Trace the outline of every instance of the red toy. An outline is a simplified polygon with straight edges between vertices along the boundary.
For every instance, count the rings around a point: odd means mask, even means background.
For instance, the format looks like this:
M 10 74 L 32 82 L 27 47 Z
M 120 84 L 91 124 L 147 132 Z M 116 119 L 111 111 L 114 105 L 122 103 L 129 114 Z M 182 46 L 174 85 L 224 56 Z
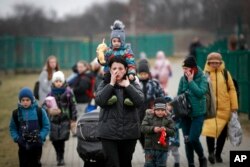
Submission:
M 158 141 L 158 145 L 159 144 L 163 146 L 166 147 L 167 143 L 166 142 L 166 138 L 167 134 L 165 130 L 162 130 L 161 133 L 160 137 Z

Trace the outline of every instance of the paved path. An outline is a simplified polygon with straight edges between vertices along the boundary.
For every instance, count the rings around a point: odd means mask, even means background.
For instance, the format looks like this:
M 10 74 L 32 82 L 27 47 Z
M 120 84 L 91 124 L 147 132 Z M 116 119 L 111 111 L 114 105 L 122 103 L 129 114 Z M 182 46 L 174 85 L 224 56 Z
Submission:
M 65 155 L 65 159 L 66 167 L 80 167 L 84 166 L 82 161 L 79 157 L 77 151 L 76 152 L 77 139 L 71 137 L 69 141 L 66 142 Z M 228 140 L 226 143 L 224 149 L 222 153 L 223 163 L 219 164 L 212 165 L 208 163 L 209 165 L 207 166 L 222 167 L 229 167 L 229 154 L 230 150 L 250 150 L 250 136 L 243 136 L 243 140 L 242 144 L 238 147 L 233 147 Z M 56 158 L 54 149 L 50 141 L 48 139 L 43 147 L 42 163 L 44 167 L 52 167 L 56 166 Z M 169 84 L 169 94 L 173 96 L 176 94 L 179 81 L 180 77 L 181 77 L 182 73 L 181 65 L 182 59 L 176 59 L 172 61 L 173 63 L 173 68 L 174 74 L 173 72 L 174 77 L 172 79 Z M 137 143 L 135 152 L 133 156 L 133 160 L 132 161 L 133 167 L 142 167 L 144 163 L 144 154 L 140 144 L 138 143 Z M 187 167 L 187 162 L 185 154 L 183 139 L 181 131 L 180 130 L 180 135 L 181 145 L 179 149 L 181 162 L 181 167 Z M 207 156 L 207 150 L 206 146 L 205 137 L 201 136 L 201 140 L 204 147 L 205 153 Z M 174 162 L 174 160 L 172 156 L 170 156 L 167 164 L 169 167 L 173 166 Z M 196 162 L 196 166 L 200 166 L 198 164 L 198 159 L 197 156 L 195 160 Z

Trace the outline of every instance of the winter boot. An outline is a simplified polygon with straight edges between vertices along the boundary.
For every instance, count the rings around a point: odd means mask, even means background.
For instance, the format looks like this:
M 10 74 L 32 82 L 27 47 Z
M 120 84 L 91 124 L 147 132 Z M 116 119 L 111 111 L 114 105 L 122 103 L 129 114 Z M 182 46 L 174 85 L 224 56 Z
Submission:
M 215 164 L 215 157 L 214 153 L 209 153 L 208 159 L 211 164 Z
M 216 162 L 220 163 L 224 162 L 223 161 L 220 155 L 216 155 L 215 158 L 216 158 Z
M 192 164 L 187 165 L 190 167 L 196 167 L 194 166 L 196 165 Z
M 207 167 L 207 160 L 204 156 L 203 158 L 199 158 L 199 161 L 200 167 Z
M 181 165 L 178 163 L 174 163 L 174 167 L 179 167 Z
M 64 160 L 64 156 L 63 153 L 58 153 L 57 167 L 58 166 L 64 166 L 65 164 Z

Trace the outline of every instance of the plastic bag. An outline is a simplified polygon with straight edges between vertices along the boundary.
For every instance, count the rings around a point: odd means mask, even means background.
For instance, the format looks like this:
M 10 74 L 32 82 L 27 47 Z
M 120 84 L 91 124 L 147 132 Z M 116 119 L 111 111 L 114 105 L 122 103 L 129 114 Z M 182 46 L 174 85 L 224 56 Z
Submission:
M 239 121 L 238 120 L 238 116 L 236 112 L 233 112 L 231 116 L 231 118 L 228 124 L 228 136 L 230 141 L 233 146 L 239 146 L 241 144 L 243 135 L 242 129 Z

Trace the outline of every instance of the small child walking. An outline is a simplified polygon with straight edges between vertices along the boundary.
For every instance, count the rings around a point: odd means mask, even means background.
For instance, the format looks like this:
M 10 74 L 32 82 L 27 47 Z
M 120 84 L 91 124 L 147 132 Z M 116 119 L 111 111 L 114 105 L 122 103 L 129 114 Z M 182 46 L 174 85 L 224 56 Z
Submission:
M 172 98 L 169 96 L 165 96 L 165 99 L 167 103 L 167 109 L 170 113 L 170 115 L 169 115 L 173 120 L 175 123 L 175 127 L 174 125 L 175 131 L 175 135 L 171 137 L 169 137 L 169 145 L 168 158 L 171 153 L 174 158 L 174 167 L 179 167 L 180 165 L 180 156 L 179 151 L 180 143 L 179 134 L 180 118 L 175 117 L 174 110 L 173 112 L 173 107 L 171 105 Z
M 37 101 L 35 99 L 32 92 L 29 88 L 25 87 L 20 90 L 19 95 L 19 99 L 18 108 L 12 112 L 12 116 L 9 127 L 10 133 L 12 138 L 14 142 L 18 143 L 19 149 L 18 153 L 19 159 L 19 167 L 41 167 L 41 163 L 40 161 L 42 153 L 42 146 L 49 132 L 50 128 L 49 120 L 45 110 L 38 107 Z
M 49 115 L 50 123 L 51 123 L 50 140 L 51 140 L 56 152 L 57 164 L 57 166 L 61 166 L 65 165 L 64 159 L 65 145 L 65 141 L 69 139 L 70 133 L 70 126 L 71 128 L 75 124 L 77 117 L 75 97 L 72 91 L 65 81 L 65 78 L 63 72 L 59 71 L 58 71 L 53 74 L 52 79 L 52 85 L 51 92 L 47 95 L 54 98 L 58 107 L 56 108 L 51 108 L 45 101 L 44 107 L 46 108 Z
M 145 135 L 145 147 L 144 145 L 145 153 L 145 162 L 144 167 L 149 167 L 153 166 L 162 167 L 166 167 L 167 154 L 168 150 L 168 138 L 172 136 L 174 136 L 175 132 L 174 128 L 174 124 L 173 120 L 169 117 L 167 112 L 166 101 L 163 96 L 158 98 L 156 98 L 154 104 L 153 113 L 148 113 L 145 117 L 143 121 L 141 126 L 141 130 Z
M 110 74 L 110 70 L 108 65 L 110 60 L 114 57 L 120 57 L 124 58 L 124 59 L 128 65 L 128 70 L 127 74 L 130 81 L 134 81 L 135 80 L 136 70 L 136 65 L 134 55 L 130 45 L 125 43 L 125 32 L 124 30 L 125 26 L 120 20 L 116 20 L 112 26 L 111 27 L 111 33 L 110 38 L 111 42 L 109 47 L 104 43 L 105 41 L 103 40 L 103 43 L 99 44 L 97 48 L 97 54 L 98 62 L 102 65 L 104 66 L 104 81 L 107 81 L 108 84 L 111 75 Z M 117 98 L 114 94 L 108 101 L 108 105 L 112 105 L 117 102 Z M 133 102 L 128 98 L 124 98 L 124 104 L 128 106 L 133 106 Z

